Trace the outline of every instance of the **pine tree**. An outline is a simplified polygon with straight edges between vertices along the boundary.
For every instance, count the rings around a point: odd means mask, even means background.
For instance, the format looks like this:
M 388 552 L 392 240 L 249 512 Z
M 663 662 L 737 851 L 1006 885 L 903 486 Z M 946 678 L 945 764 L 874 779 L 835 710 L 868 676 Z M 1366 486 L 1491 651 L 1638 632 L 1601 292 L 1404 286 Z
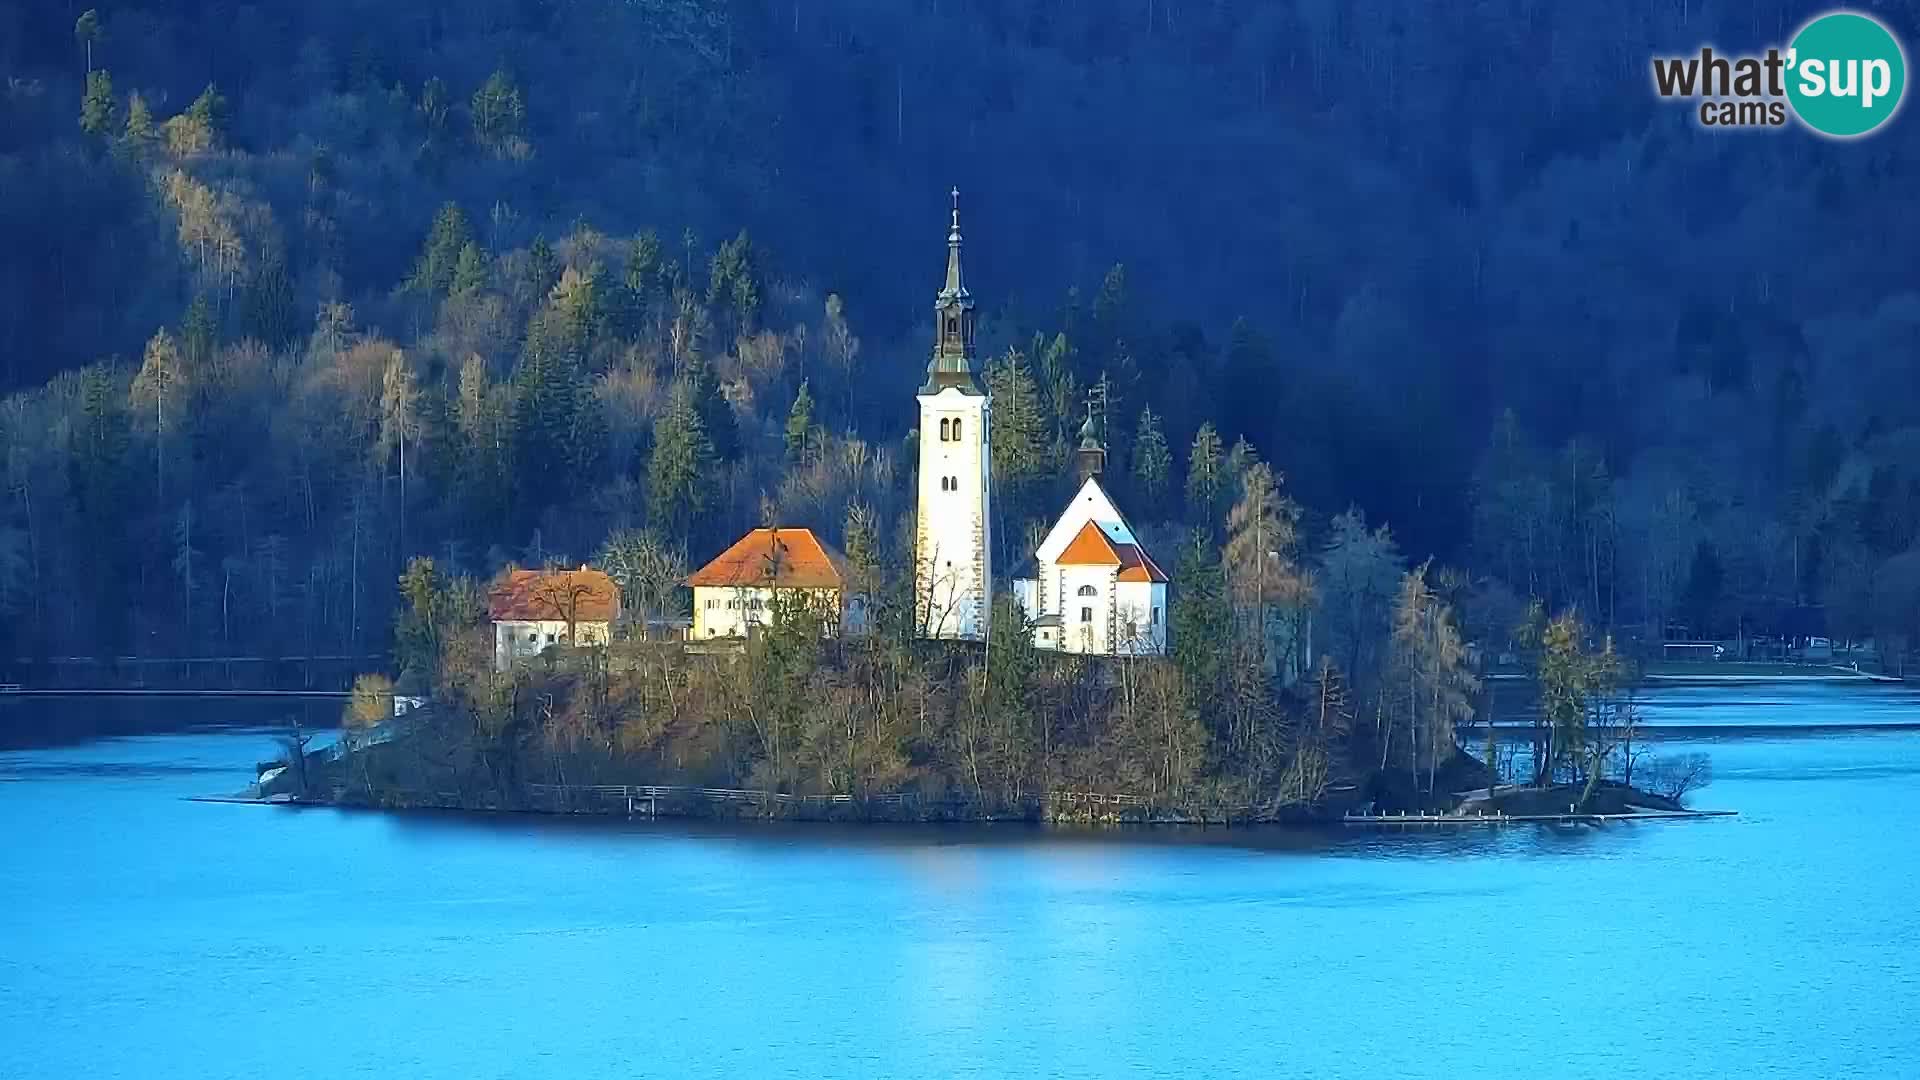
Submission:
M 526 116 L 526 105 L 520 89 L 503 68 L 494 71 L 473 96 L 470 103 L 473 136 L 476 144 L 498 156 L 508 156 L 514 153 L 522 135 Z
M 637 338 L 646 326 L 648 316 L 662 295 L 667 295 L 668 287 L 663 280 L 669 267 L 662 264 L 660 242 L 656 231 L 648 229 L 635 236 L 629 245 L 626 265 L 618 301 L 618 332 L 628 339 Z
M 814 419 L 814 404 L 808 382 L 803 380 L 788 415 L 785 434 L 785 443 L 789 462 L 796 465 L 809 464 L 815 458 L 818 442 L 815 434 Z
M 731 404 L 722 392 L 718 377 L 711 363 L 697 350 L 689 356 L 686 366 L 685 377 L 693 405 L 698 411 L 714 457 L 721 462 L 733 462 L 740 453 L 738 427 Z
M 559 262 L 545 236 L 538 234 L 529 249 L 526 264 L 526 282 L 530 296 L 541 298 L 547 297 L 560 274 Z
M 453 283 L 456 271 L 464 250 L 472 244 L 471 230 L 465 214 L 456 203 L 446 202 L 437 213 L 425 244 L 405 287 L 410 290 L 430 294 L 446 294 Z
M 1225 488 L 1224 466 L 1221 441 L 1211 422 L 1201 424 L 1192 443 L 1186 479 L 1186 496 L 1189 520 L 1194 524 L 1210 530 L 1215 526 L 1220 500 Z
M 706 509 L 713 467 L 713 450 L 698 410 L 694 407 L 691 388 L 683 384 L 676 387 L 667 410 L 656 423 L 653 449 L 648 463 L 649 511 L 651 525 L 671 535 L 685 536 L 694 516 Z
M 180 348 L 186 370 L 204 370 L 211 361 L 218 344 L 218 324 L 211 305 L 206 295 L 202 293 L 195 296 L 183 316 L 180 331 Z
M 1219 687 L 1228 647 L 1231 612 L 1227 602 L 1224 577 L 1219 557 L 1210 537 L 1203 530 L 1193 530 L 1181 548 L 1177 578 L 1180 587 L 1175 591 L 1168 619 L 1173 657 L 1186 675 L 1188 685 L 1197 688 Z
M 103 136 L 110 131 L 115 121 L 117 108 L 110 74 L 104 69 L 88 71 L 79 124 L 82 130 L 88 135 Z
M 707 303 L 710 308 L 723 306 L 729 315 L 734 336 L 749 334 L 753 331 L 760 305 L 762 289 L 756 255 L 746 231 L 742 230 L 734 240 L 723 243 L 710 259 Z
M 988 384 L 994 403 L 993 430 L 990 451 L 996 494 L 1008 501 L 1011 516 L 1016 518 L 1035 482 L 1050 471 L 1047 450 L 1047 420 L 1039 389 L 1029 371 L 1025 354 L 1011 347 L 988 371 Z
M 124 138 L 130 146 L 138 147 L 150 142 L 157 134 L 150 108 L 142 95 L 138 91 L 129 95 L 124 132 Z
M 878 523 L 874 510 L 866 503 L 855 501 L 849 503 L 845 515 L 843 530 L 843 546 L 852 575 L 851 591 L 871 598 L 878 592 L 881 572 L 881 559 Z
M 187 115 L 217 142 L 224 133 L 226 119 L 227 101 L 214 84 L 209 83 L 188 109 Z
M 490 272 L 487 258 L 475 242 L 469 241 L 460 248 L 452 273 L 449 285 L 450 294 L 456 296 L 469 296 L 482 290 L 488 285 Z
M 1165 496 L 1171 468 L 1171 454 L 1159 421 L 1150 405 L 1141 411 L 1132 456 L 1132 474 L 1141 494 L 1149 508 L 1157 508 Z

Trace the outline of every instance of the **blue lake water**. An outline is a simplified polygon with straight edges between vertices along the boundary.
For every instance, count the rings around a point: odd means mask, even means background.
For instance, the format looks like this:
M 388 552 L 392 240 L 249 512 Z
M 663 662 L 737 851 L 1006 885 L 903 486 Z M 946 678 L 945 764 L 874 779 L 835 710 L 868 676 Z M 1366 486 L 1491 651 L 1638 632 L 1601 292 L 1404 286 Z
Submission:
M 1717 779 L 1695 803 L 1740 810 L 1738 818 L 1579 828 L 1525 827 L 1412 834 L 1268 830 L 1089 834 L 1021 828 L 742 826 L 382 814 L 192 803 L 181 797 L 240 788 L 273 746 L 265 724 L 286 710 L 254 703 L 7 702 L 1 719 L 0 811 L 0 1078 L 833 1076 L 1606 1077 L 1892 1077 L 1920 1075 L 1920 846 L 1895 813 L 1920 809 L 1920 731 L 1750 732 L 1752 725 L 1920 721 L 1920 695 L 1896 687 L 1676 688 L 1647 695 L 1648 711 L 1743 731 L 1682 733 L 1660 749 L 1711 752 Z

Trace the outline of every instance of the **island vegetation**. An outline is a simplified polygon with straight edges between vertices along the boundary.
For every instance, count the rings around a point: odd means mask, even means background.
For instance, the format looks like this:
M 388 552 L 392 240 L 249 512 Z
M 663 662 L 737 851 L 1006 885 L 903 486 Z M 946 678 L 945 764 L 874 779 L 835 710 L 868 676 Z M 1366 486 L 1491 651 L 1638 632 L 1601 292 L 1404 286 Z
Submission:
M 1013 566 L 1064 495 L 1071 445 L 1090 387 L 1103 388 L 1110 488 L 1155 551 L 1181 551 L 1174 592 L 1197 618 L 1166 672 L 926 650 L 891 632 L 751 664 L 810 703 L 748 720 L 679 719 L 633 745 L 719 777 L 827 787 L 815 703 L 896 677 L 919 692 L 908 738 L 878 737 L 870 775 L 897 759 L 987 792 L 1091 780 L 1256 806 L 1316 786 L 1323 741 L 1329 785 L 1404 774 L 1405 795 L 1445 787 L 1441 726 L 1462 718 L 1479 658 L 1529 654 L 1512 628 L 1577 611 L 1579 649 L 1639 659 L 1673 627 L 1701 639 L 1779 633 L 1814 608 L 1833 638 L 1871 639 L 1896 671 L 1920 628 L 1920 414 L 1911 391 L 1918 304 L 1900 273 L 1917 221 L 1904 211 L 1913 145 L 1890 137 L 1815 153 L 1798 137 L 1725 138 L 1644 95 L 1646 42 L 1767 41 L 1794 20 L 1788 5 L 1455 13 L 1258 3 L 745 4 L 729 0 L 209 3 L 22 5 L 0 17 L 0 354 L 0 655 L 28 682 L 82 659 L 104 679 L 121 659 L 337 657 L 444 681 L 403 636 L 417 598 L 390 585 L 422 556 L 462 612 L 502 567 L 592 562 L 619 574 L 636 624 L 677 602 L 659 583 L 769 519 L 867 545 L 881 578 L 897 574 L 910 520 L 910 423 L 950 184 L 967 192 L 971 265 L 994 392 L 995 565 Z M 1244 628 L 1280 583 L 1250 580 L 1230 515 L 1250 504 L 1290 523 L 1289 586 L 1312 611 L 1316 660 L 1297 685 L 1339 687 L 1312 725 L 1309 693 L 1254 681 L 1286 648 Z M 586 701 L 603 747 L 624 687 L 652 664 L 674 710 L 716 661 L 666 662 L 623 642 L 596 681 L 554 690 L 549 713 Z M 1102 758 L 1114 700 L 1130 740 L 1158 731 L 1153 769 Z M 1553 776 L 1584 775 L 1591 745 L 1541 740 Z M 1546 65 L 1486 65 L 1487 42 L 1554 55 Z M 1444 95 L 1421 89 L 1434 68 L 1476 73 Z M 525 717 L 474 741 L 533 739 Z
M 1455 739 L 1478 694 L 1450 603 L 1425 564 L 1399 575 L 1395 596 L 1357 651 L 1380 659 L 1348 676 L 1324 653 L 1309 677 L 1287 687 L 1277 678 L 1284 621 L 1234 603 L 1247 582 L 1196 533 L 1183 554 L 1171 657 L 1086 657 L 1040 650 L 1011 596 L 999 601 L 988 641 L 969 645 L 920 640 L 913 619 L 908 571 L 858 542 L 848 553 L 855 580 L 876 597 L 869 631 L 848 636 L 799 589 L 776 590 L 769 625 L 743 642 L 632 641 L 599 647 L 551 647 L 532 661 L 499 667 L 473 582 L 441 577 L 425 557 L 409 565 L 397 633 L 409 686 L 363 676 L 346 710 L 341 751 L 291 756 L 266 793 L 364 805 L 620 811 L 622 798 L 600 799 L 604 787 L 697 787 L 759 798 L 676 802 L 675 812 L 1218 822 L 1327 820 L 1344 812 L 1473 808 L 1473 812 L 1680 810 L 1680 797 L 1708 778 L 1699 759 L 1649 757 L 1622 682 L 1626 667 L 1608 643 L 1595 653 L 1575 615 L 1546 620 L 1537 605 L 1515 636 L 1531 652 L 1541 696 L 1530 747 L 1500 741 L 1490 725 L 1483 756 L 1464 754 Z M 1255 518 L 1243 495 L 1224 550 L 1240 550 Z M 1268 570 L 1276 590 L 1296 593 L 1306 585 L 1292 562 Z M 432 703 L 395 716 L 394 698 L 425 694 Z M 1284 516 L 1266 526 L 1288 536 Z

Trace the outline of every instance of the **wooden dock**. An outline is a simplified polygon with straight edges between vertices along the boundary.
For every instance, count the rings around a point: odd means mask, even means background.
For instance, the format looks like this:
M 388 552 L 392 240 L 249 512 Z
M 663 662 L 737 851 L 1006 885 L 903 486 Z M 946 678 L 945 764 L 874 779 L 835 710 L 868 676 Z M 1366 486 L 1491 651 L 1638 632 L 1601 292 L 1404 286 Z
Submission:
M 1649 810 L 1641 812 L 1616 814 L 1575 812 L 1543 814 L 1474 813 L 1470 814 L 1452 813 L 1346 814 L 1342 820 L 1344 824 L 1375 826 L 1493 825 L 1536 823 L 1559 824 L 1605 824 L 1614 822 L 1691 819 L 1736 816 L 1737 810 L 1687 810 L 1675 811 Z

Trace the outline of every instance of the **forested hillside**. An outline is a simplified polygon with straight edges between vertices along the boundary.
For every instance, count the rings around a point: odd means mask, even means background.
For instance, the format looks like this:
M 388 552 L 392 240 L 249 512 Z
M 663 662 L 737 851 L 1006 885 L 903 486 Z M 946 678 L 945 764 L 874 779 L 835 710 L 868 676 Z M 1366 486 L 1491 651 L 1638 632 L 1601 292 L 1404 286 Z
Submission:
M 911 507 L 908 429 L 941 262 L 949 186 L 962 188 L 968 265 L 996 381 L 997 538 L 1009 567 L 1055 504 L 1089 387 L 1105 379 L 1115 494 L 1171 557 L 1186 526 L 1220 531 L 1257 457 L 1304 508 L 1301 552 L 1336 644 L 1379 638 L 1399 569 L 1430 554 L 1469 571 L 1458 591 L 1474 637 L 1501 638 L 1528 596 L 1640 634 L 1678 620 L 1705 634 L 1777 627 L 1790 607 L 1824 603 L 1830 629 L 1901 645 L 1920 627 L 1920 296 L 1913 118 L 1852 144 L 1786 131 L 1714 133 L 1652 95 L 1647 57 L 1699 45 L 1764 49 L 1819 9 L 1776 3 L 1345 5 L 1319 0 L 427 0 L 399 3 L 204 2 L 0 6 L 0 370 L 6 479 L 0 529 L 1 656 L 387 649 L 395 578 L 413 553 L 463 573 L 676 548 L 695 564 L 766 517 L 842 535 L 848 504 L 895 561 Z M 1872 5 L 1904 37 L 1917 28 L 1913 5 Z

